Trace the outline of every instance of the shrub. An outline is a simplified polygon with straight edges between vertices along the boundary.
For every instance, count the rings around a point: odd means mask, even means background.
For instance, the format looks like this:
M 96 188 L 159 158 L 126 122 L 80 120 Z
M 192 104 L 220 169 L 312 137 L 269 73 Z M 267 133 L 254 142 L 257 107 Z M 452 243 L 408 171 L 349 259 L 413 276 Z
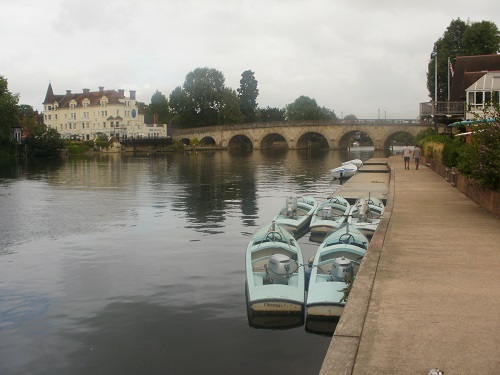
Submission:
M 445 166 L 450 167 L 456 167 L 458 162 L 458 158 L 463 148 L 467 146 L 462 141 L 457 139 L 452 142 L 447 142 L 444 146 L 442 152 L 442 162 Z

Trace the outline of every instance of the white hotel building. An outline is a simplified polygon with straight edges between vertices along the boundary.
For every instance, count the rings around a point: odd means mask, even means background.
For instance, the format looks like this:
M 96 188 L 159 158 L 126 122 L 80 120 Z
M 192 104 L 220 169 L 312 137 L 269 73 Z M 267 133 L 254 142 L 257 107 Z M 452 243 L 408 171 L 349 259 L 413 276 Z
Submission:
M 130 97 L 125 97 L 125 90 L 104 90 L 104 87 L 99 87 L 99 91 L 93 92 L 84 88 L 82 93 L 71 93 L 71 90 L 67 90 L 65 95 L 54 95 L 52 87 L 49 83 L 44 103 L 44 123 L 47 127 L 55 129 L 60 133 L 63 138 L 74 138 L 84 140 L 91 140 L 101 135 L 108 137 L 114 137 L 118 140 L 130 138 L 161 138 L 167 136 L 167 126 L 163 124 L 157 124 L 149 125 L 144 123 L 144 114 L 139 111 L 135 90 L 129 91 Z

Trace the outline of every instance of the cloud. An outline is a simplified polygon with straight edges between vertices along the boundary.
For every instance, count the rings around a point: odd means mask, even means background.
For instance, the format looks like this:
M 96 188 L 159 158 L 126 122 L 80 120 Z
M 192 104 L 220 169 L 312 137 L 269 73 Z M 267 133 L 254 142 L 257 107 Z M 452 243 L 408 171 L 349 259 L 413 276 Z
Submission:
M 340 113 L 353 113 L 360 118 L 375 118 L 380 110 L 393 118 L 417 118 L 419 102 L 427 101 L 426 77 L 429 55 L 434 43 L 445 31 L 452 19 L 488 20 L 500 24 L 500 2 L 486 0 L 482 7 L 472 7 L 464 1 L 425 1 L 409 3 L 394 0 L 335 2 L 327 0 L 143 0 L 139 2 L 111 0 L 106 1 L 20 0 L 14 2 L 0 0 L 5 19 L 0 26 L 0 32 L 10 37 L 0 39 L 0 74 L 8 78 L 10 91 L 20 94 L 21 102 L 40 109 L 49 81 L 57 94 L 69 89 L 77 92 L 84 88 L 95 90 L 100 86 L 136 90 L 138 99 L 148 103 L 156 89 L 168 96 L 175 87 L 183 84 L 186 74 L 198 67 L 212 67 L 225 74 L 227 86 L 237 90 L 242 71 L 252 69 L 259 84 L 258 105 L 283 108 L 303 94 L 316 99 L 317 103 Z

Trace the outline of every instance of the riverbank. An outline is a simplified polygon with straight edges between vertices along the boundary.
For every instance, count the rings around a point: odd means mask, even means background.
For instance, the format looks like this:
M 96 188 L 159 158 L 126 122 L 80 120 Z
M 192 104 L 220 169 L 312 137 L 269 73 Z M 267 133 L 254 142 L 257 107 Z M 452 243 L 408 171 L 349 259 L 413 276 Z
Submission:
M 416 171 L 412 160 L 411 170 L 404 170 L 402 158 L 397 155 L 389 158 L 391 173 L 386 211 L 370 245 L 369 251 L 362 264 L 343 314 L 336 329 L 322 367 L 320 374 L 427 374 L 430 369 L 438 367 L 447 374 L 500 374 L 500 314 L 500 284 L 499 219 L 484 210 L 461 193 L 438 174 L 424 165 Z

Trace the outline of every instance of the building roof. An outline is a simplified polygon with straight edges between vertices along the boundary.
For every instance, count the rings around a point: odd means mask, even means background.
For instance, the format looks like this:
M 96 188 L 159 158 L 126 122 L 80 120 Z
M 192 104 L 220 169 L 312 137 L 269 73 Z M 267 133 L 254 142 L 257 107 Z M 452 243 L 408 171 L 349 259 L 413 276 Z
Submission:
M 500 54 L 493 54 L 491 55 L 463 56 L 458 56 L 456 59 L 454 69 L 454 74 L 450 91 L 450 101 L 466 101 L 466 94 L 465 90 L 487 73 L 489 71 L 500 71 Z
M 82 93 L 71 93 L 71 90 L 67 90 L 65 95 L 54 95 L 50 82 L 43 104 L 52 104 L 57 102 L 59 108 L 68 107 L 71 101 L 75 99 L 77 106 L 81 106 L 83 101 L 88 98 L 89 102 L 89 105 L 100 105 L 100 100 L 105 96 L 108 100 L 108 104 L 124 104 L 118 99 L 125 99 L 124 90 L 105 90 L 101 87 L 99 91 L 92 92 L 85 88 Z
M 466 88 L 466 91 L 500 91 L 500 71 L 495 71 L 491 72 L 483 73 L 481 77 L 472 84 Z

